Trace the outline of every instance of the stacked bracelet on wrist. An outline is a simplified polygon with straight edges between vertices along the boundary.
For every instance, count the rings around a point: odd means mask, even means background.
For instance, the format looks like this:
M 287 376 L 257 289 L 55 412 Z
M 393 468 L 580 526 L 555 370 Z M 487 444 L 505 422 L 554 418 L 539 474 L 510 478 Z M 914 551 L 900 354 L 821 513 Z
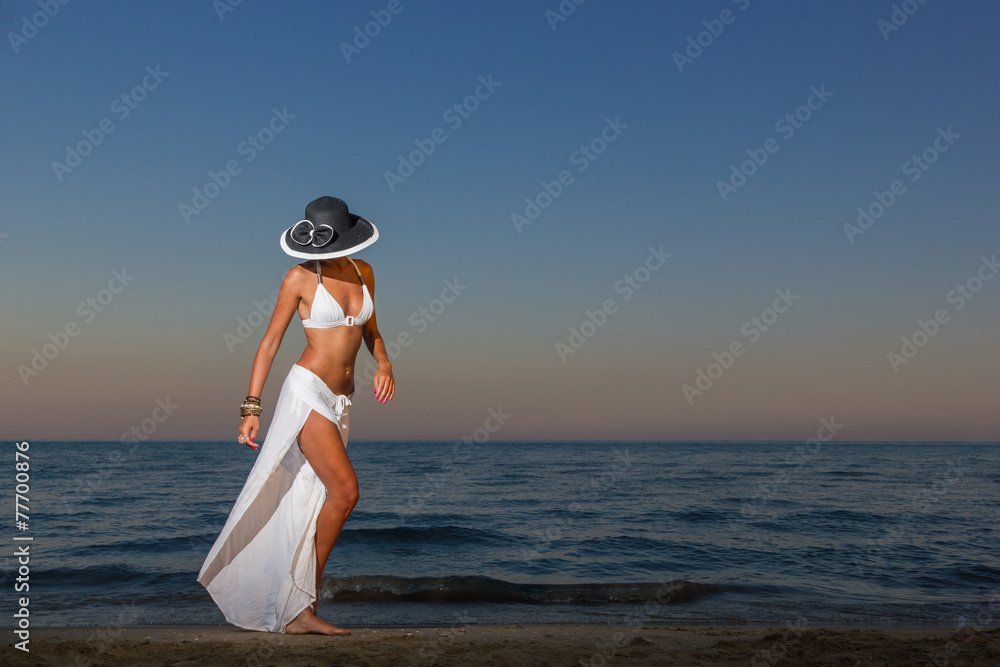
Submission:
M 255 416 L 259 416 L 261 413 L 261 405 L 259 397 L 251 396 L 247 396 L 240 408 L 240 417 Z

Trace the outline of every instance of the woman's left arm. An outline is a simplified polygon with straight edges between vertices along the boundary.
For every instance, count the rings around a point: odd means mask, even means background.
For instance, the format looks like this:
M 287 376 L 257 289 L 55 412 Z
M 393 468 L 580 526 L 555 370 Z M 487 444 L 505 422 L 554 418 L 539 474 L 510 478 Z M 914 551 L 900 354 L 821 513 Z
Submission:
M 374 311 L 363 327 L 363 337 L 369 351 L 378 365 L 373 382 L 375 395 L 379 402 L 385 402 L 392 399 L 394 392 L 394 380 L 392 372 L 392 365 L 389 359 L 383 339 L 378 329 L 376 315 Z M 356 260 L 363 277 L 368 286 L 374 303 L 375 288 L 373 271 L 370 265 L 362 260 Z

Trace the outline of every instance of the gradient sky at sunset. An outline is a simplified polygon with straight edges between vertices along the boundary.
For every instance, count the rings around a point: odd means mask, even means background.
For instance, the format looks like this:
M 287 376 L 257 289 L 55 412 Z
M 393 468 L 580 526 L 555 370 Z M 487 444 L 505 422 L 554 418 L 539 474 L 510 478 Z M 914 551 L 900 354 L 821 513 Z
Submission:
M 4 102 L 0 110 L 0 197 L 1 439 L 116 439 L 154 414 L 159 401 L 172 406 L 151 439 L 233 438 L 262 326 L 240 328 L 296 262 L 278 248 L 278 237 L 318 195 L 335 195 L 380 227 L 380 241 L 357 255 L 375 267 L 377 320 L 386 341 L 411 336 L 393 361 L 397 390 L 392 403 L 379 405 L 360 381 L 351 420 L 353 439 L 455 439 L 473 434 L 495 409 L 510 415 L 493 439 L 807 439 L 826 418 L 842 424 L 837 440 L 999 440 L 1000 278 L 996 279 L 1000 92 L 996 84 L 1000 2 L 912 3 L 872 2 L 586 2 L 558 21 L 559 0 L 502 2 L 270 2 L 247 0 L 222 13 L 226 1 L 72 2 L 41 18 L 38 0 L 16 0 L 0 5 Z M 305 340 L 297 317 L 291 324 L 264 390 L 265 418 Z M 24 377 L 35 352 L 50 344 L 44 369 Z M 855 230 L 859 206 L 880 215 Z M 450 283 L 460 285 L 452 303 L 435 302 Z M 362 348 L 358 376 L 367 376 L 372 357 Z

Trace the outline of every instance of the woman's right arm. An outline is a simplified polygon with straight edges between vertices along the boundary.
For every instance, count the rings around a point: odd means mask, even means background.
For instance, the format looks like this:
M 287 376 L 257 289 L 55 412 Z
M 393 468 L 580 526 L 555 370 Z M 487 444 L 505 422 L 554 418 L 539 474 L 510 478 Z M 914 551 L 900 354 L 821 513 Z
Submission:
M 285 332 L 298 307 L 301 293 L 302 270 L 294 266 L 286 275 L 279 290 L 278 298 L 267 329 L 256 352 L 252 368 L 248 395 L 260 397 L 274 358 L 279 348 Z M 245 444 L 256 450 L 259 445 L 254 440 L 259 429 L 259 418 L 255 416 L 248 416 L 243 418 L 239 431 L 241 435 L 246 436 Z

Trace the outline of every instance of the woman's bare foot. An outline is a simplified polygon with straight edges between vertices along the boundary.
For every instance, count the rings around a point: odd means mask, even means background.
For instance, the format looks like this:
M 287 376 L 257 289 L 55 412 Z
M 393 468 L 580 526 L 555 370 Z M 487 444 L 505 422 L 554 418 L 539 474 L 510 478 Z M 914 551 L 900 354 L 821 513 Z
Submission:
M 288 634 L 308 634 L 345 635 L 351 632 L 346 629 L 336 627 L 318 618 L 313 612 L 311 606 L 304 610 L 291 622 L 286 626 L 285 631 Z

